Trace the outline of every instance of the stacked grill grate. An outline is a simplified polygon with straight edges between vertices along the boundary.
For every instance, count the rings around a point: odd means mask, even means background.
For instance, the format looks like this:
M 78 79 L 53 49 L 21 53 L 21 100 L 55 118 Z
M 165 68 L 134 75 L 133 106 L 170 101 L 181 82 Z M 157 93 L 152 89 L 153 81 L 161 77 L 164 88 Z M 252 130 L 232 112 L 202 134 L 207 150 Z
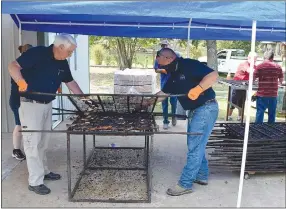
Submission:
M 257 124 L 254 123 L 250 124 L 247 154 L 246 165 L 245 172 L 282 172 L 286 171 L 286 123 L 262 124 Z M 223 123 L 217 125 L 216 129 L 213 133 L 208 143 L 207 148 L 211 150 L 210 154 L 211 158 L 209 161 L 212 167 L 234 171 L 239 171 L 241 167 L 241 163 L 243 150 L 243 143 L 245 127 L 245 124 L 235 123 Z
M 249 83 L 249 81 L 243 80 L 231 80 L 221 79 L 220 78 L 219 83 L 227 85 L 233 87 L 231 88 L 241 89 L 245 89 L 245 91 L 248 87 Z M 253 82 L 253 89 L 257 89 L 258 85 L 257 81 Z

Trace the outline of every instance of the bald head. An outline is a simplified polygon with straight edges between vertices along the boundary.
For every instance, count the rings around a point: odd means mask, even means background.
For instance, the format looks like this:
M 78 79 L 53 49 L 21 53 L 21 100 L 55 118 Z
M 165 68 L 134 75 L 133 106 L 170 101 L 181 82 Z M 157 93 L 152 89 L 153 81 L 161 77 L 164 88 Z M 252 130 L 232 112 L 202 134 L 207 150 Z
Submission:
M 169 48 L 164 48 L 159 51 L 158 50 L 157 56 L 157 60 L 159 65 L 163 65 L 161 66 L 167 65 L 174 61 L 177 57 L 176 53 L 171 49 Z
M 274 51 L 272 50 L 268 50 L 270 51 L 266 51 L 264 54 L 264 59 L 267 60 L 273 60 L 274 58 Z
M 159 53 L 160 55 L 168 57 L 172 57 L 176 58 L 178 56 L 176 54 L 172 49 L 168 48 L 164 48 L 160 50 Z

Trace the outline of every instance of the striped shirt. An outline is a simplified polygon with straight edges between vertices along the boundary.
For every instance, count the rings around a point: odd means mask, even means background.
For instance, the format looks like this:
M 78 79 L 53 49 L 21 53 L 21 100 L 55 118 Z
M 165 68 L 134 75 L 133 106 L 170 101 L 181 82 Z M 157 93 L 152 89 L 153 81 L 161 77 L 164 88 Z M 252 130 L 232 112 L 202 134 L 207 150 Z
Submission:
M 277 97 L 278 89 L 278 79 L 284 80 L 283 79 L 283 75 L 282 68 L 277 64 L 272 61 L 266 59 L 263 63 L 259 64 L 254 72 L 254 80 L 258 78 L 258 87 L 257 96 L 264 97 Z

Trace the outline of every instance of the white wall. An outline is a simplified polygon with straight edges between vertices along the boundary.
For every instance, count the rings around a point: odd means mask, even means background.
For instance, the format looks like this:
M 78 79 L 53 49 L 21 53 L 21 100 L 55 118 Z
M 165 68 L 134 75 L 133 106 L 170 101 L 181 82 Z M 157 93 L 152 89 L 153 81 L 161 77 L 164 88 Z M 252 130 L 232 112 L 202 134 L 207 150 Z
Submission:
M 8 72 L 8 64 L 19 56 L 18 48 L 19 44 L 19 38 L 18 29 L 16 25 L 10 16 L 6 14 L 1 14 L 2 19 L 2 23 L 1 27 L 2 31 L 2 50 L 1 57 L 2 61 L 1 70 L 1 104 L 2 102 L 1 111 L 2 114 L 1 119 L 1 128 L 2 132 L 12 132 L 14 127 L 14 118 L 9 106 L 9 102 L 10 92 L 11 87 L 10 76 Z M 33 46 L 37 45 L 37 33 L 35 32 L 23 31 L 22 36 L 22 44 L 32 44 Z

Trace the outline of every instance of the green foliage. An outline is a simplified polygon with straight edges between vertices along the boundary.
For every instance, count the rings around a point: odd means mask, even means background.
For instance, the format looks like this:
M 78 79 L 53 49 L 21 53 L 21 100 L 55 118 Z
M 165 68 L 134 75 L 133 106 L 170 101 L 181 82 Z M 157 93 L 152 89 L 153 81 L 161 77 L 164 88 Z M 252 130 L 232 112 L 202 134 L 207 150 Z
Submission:
M 110 66 L 112 61 L 112 57 L 108 54 L 106 55 L 104 60 L 106 65 L 109 66 Z
M 102 64 L 104 57 L 105 52 L 103 47 L 101 45 L 95 44 L 97 45 L 92 45 L 90 48 L 90 59 L 96 62 L 94 63 L 97 65 L 102 65 Z
M 200 47 L 196 48 L 195 46 L 191 46 L 190 51 L 190 58 L 195 59 L 197 59 L 203 55 L 202 48 Z
M 106 53 L 110 54 L 115 52 L 116 60 L 119 65 L 120 69 L 131 68 L 133 63 L 135 54 L 137 51 L 141 51 L 142 49 L 146 49 L 154 47 L 154 45 L 158 44 L 159 40 L 157 39 L 148 39 L 136 38 L 108 37 L 90 36 L 89 38 L 89 42 L 90 46 L 99 45 L 103 46 L 103 48 L 108 52 Z M 142 62 L 143 66 L 146 64 Z M 108 61 L 105 62 L 109 62 L 109 59 Z
M 246 55 L 251 51 L 251 41 L 217 41 L 217 49 L 218 51 L 224 49 L 242 49 L 244 50 Z M 256 45 L 256 52 L 259 51 L 259 43 L 261 42 L 257 42 Z
M 196 48 L 200 47 L 199 46 L 199 45 L 203 45 L 203 41 L 204 42 L 206 41 L 196 40 L 192 40 L 191 42 L 192 46 L 194 46 Z M 185 48 L 187 48 L 187 40 L 179 40 L 178 43 L 179 41 L 179 46 Z

